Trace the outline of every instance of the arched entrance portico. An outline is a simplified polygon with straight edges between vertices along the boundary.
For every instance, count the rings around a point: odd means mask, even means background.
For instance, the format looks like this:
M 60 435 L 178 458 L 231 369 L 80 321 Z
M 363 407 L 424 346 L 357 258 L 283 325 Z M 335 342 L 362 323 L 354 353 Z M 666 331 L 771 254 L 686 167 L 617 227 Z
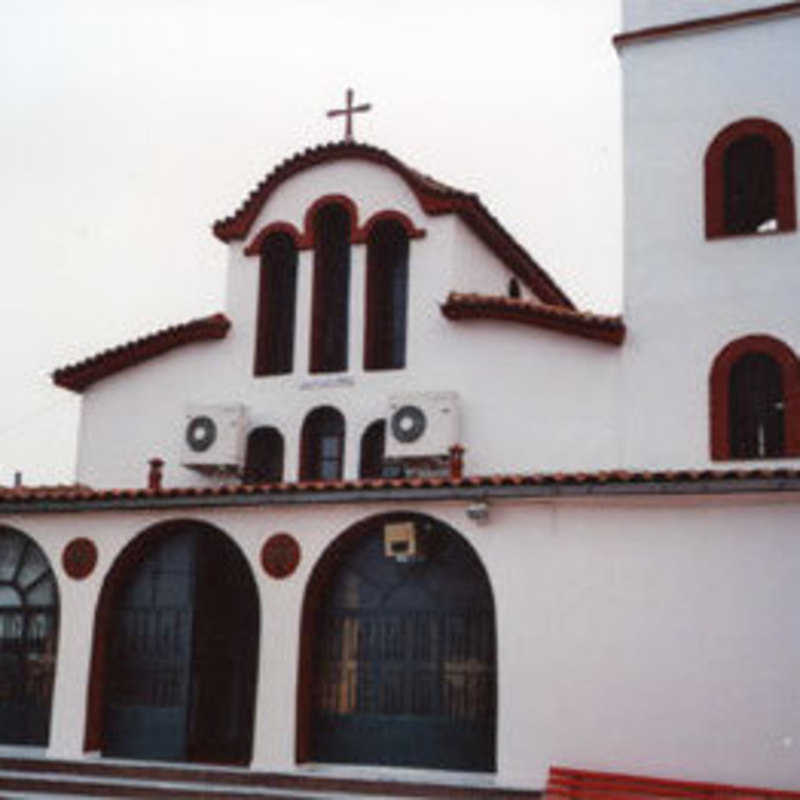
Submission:
M 313 571 L 304 597 L 298 706 L 297 760 L 487 771 L 495 769 L 496 689 L 496 646 L 494 604 L 488 577 L 477 555 L 465 539 L 441 521 L 416 513 L 393 513 L 370 518 L 350 528 L 327 549 Z
M 222 763 L 248 763 L 251 755 L 259 628 L 259 600 L 249 565 L 233 541 L 215 527 L 198 521 L 171 521 L 151 528 L 129 544 L 116 560 L 103 585 L 96 616 L 86 746 L 112 757 Z

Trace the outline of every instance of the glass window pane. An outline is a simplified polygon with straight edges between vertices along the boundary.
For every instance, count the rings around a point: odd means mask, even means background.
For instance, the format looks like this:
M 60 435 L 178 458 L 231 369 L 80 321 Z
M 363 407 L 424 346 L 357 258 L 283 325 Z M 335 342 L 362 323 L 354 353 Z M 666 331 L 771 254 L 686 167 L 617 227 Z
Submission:
M 21 597 L 13 587 L 9 586 L 0 586 L 0 607 L 18 607 L 22 605 Z
M 55 605 L 55 589 L 53 576 L 49 576 L 38 583 L 26 593 L 25 598 L 27 605 L 32 606 L 51 606 Z
M 13 578 L 17 564 L 21 556 L 25 541 L 24 537 L 17 533 L 12 531 L 2 531 L 0 534 L 0 580 L 8 581 Z
M 22 567 L 19 574 L 18 583 L 24 588 L 30 585 L 48 569 L 48 564 L 44 555 L 40 549 L 31 542 L 26 551 Z

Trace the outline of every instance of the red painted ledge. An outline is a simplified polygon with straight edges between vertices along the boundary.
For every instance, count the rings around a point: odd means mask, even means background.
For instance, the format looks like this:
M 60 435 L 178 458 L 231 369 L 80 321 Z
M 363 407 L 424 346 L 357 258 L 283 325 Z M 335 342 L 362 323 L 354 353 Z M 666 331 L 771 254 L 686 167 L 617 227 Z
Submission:
M 441 307 L 442 314 L 450 320 L 495 320 L 516 322 L 544 328 L 616 345 L 622 344 L 627 330 L 620 316 L 606 316 L 497 295 L 465 294 L 452 292 Z
M 643 28 L 615 35 L 612 40 L 614 45 L 618 48 L 632 42 L 649 39 L 654 39 L 744 22 L 756 21 L 775 16 L 800 12 L 800 2 L 786 2 L 770 6 L 725 14 L 699 18 Z
M 551 767 L 544 800 L 677 800 L 681 798 L 695 798 L 699 800 L 794 800 L 800 800 L 800 791 L 785 791 L 699 782 L 684 781 L 623 774 L 587 771 L 560 767 Z
M 118 372 L 156 357 L 171 350 L 191 343 L 225 338 L 231 326 L 230 320 L 222 313 L 216 314 L 166 328 L 111 349 L 106 350 L 79 362 L 55 370 L 51 376 L 55 385 L 80 393 L 96 382 Z

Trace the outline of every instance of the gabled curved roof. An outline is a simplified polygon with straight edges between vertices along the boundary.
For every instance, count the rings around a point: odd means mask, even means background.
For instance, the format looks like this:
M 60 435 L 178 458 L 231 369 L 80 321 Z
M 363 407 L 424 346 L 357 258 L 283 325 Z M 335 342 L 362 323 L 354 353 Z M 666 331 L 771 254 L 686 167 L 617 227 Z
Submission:
M 456 213 L 474 233 L 545 303 L 574 309 L 572 301 L 554 281 L 486 208 L 476 194 L 465 192 L 442 183 L 407 166 L 387 151 L 365 144 L 344 141 L 325 144 L 297 153 L 280 164 L 259 183 L 233 215 L 217 221 L 213 225 L 214 235 L 224 242 L 245 239 L 258 215 L 272 193 L 285 181 L 306 169 L 329 162 L 348 159 L 367 161 L 389 168 L 405 181 L 426 213 L 432 215 Z

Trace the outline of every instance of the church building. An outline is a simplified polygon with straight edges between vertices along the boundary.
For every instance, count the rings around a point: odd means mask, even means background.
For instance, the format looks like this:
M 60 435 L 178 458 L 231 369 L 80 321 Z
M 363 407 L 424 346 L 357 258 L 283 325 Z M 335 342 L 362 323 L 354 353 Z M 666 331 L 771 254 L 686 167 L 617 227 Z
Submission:
M 800 252 L 795 144 L 800 138 L 800 3 L 753 0 L 624 0 L 623 30 L 613 38 L 623 74 L 624 308 L 622 316 L 576 308 L 570 297 L 474 193 L 441 182 L 379 147 L 352 139 L 350 92 L 345 139 L 299 151 L 272 169 L 212 231 L 228 252 L 226 296 L 218 309 L 54 370 L 54 384 L 82 396 L 75 486 L 0 488 L 0 791 L 129 797 L 350 796 L 615 798 L 678 797 L 800 797 L 800 371 Z

